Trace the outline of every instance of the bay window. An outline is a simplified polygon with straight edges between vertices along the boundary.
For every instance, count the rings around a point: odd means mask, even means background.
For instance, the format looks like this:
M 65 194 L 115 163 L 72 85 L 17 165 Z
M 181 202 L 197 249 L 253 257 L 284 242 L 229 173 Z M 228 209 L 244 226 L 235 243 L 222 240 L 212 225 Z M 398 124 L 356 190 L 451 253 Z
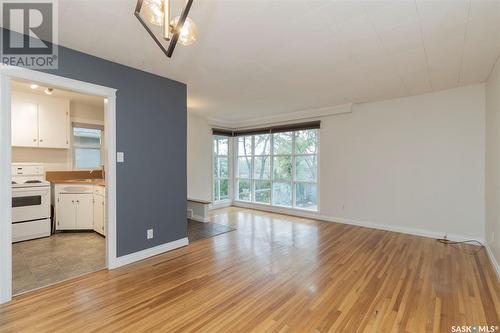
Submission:
M 280 131 L 236 136 L 237 157 L 236 166 L 236 200 L 240 201 L 311 210 L 317 210 L 317 180 L 318 128 Z
M 235 201 L 315 211 L 318 211 L 318 170 L 319 122 L 305 124 L 281 126 L 269 128 L 244 131 L 227 131 L 214 129 L 214 201 L 231 200 L 230 189 L 235 191 L 232 197 Z M 230 157 L 229 150 L 230 145 L 234 145 L 234 158 Z M 231 177 L 229 171 L 229 165 L 234 165 L 234 172 Z M 233 189 L 229 184 L 234 184 Z

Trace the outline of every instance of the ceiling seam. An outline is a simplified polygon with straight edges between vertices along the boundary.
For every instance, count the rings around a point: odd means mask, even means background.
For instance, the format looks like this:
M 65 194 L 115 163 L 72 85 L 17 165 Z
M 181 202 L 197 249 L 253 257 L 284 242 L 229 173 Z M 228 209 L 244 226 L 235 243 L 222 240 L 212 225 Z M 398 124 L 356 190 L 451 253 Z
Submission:
M 429 62 L 427 50 L 425 44 L 423 35 L 423 31 L 421 23 L 421 17 L 418 9 L 417 0 L 414 0 L 415 8 L 417 15 L 418 19 L 418 23 L 420 34 L 421 41 L 425 56 L 426 67 L 428 80 L 429 85 L 431 89 L 431 91 L 435 91 L 434 90 L 430 73 Z
M 363 9 L 365 13 L 366 17 L 367 17 L 374 31 L 388 58 L 390 58 L 394 60 L 383 41 L 378 31 L 375 26 L 371 17 L 366 7 L 366 3 L 363 3 Z M 403 87 L 405 88 L 407 94 L 411 94 L 411 93 L 399 70 L 396 65 L 395 67 L 394 65 L 397 74 Z M 390 62 L 395 64 L 395 61 Z
M 470 20 L 471 4 L 471 0 L 469 0 L 469 4 L 468 8 L 467 19 L 464 34 L 462 50 L 460 65 L 459 76 L 458 75 L 457 87 L 461 85 L 463 70 L 464 59 L 465 47 L 467 38 L 469 22 Z

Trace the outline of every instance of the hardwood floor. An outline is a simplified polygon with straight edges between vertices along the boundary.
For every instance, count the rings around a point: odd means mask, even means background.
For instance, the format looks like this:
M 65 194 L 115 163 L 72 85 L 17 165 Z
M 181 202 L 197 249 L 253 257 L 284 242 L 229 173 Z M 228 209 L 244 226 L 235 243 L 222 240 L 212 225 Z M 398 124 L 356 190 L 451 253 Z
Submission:
M 326 222 L 322 222 L 254 211 L 230 208 L 218 211 L 212 217 L 214 222 L 238 227 L 236 231 L 197 241 L 181 249 L 113 271 L 101 271 L 17 297 L 10 303 L 0 307 L 0 332 L 296 332 L 451 332 L 452 325 L 500 325 L 500 287 L 483 248 L 463 245 L 444 245 L 432 239 Z

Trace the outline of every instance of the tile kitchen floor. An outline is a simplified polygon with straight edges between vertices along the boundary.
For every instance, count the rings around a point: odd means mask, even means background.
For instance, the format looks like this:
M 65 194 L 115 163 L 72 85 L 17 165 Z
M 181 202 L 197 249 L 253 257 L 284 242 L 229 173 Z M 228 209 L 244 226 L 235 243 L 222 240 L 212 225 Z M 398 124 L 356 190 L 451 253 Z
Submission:
M 105 268 L 105 238 L 93 232 L 83 233 L 61 233 L 55 234 L 50 237 L 22 242 L 13 244 L 13 295 L 17 294 L 65 280 L 72 277 L 99 270 Z

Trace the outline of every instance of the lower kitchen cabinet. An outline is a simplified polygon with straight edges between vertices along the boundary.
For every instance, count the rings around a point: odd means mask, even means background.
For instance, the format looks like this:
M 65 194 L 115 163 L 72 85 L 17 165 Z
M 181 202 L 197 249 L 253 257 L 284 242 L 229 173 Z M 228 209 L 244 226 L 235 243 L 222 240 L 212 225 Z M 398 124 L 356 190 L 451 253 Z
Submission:
M 105 236 L 105 200 L 104 196 L 94 194 L 93 197 L 93 227 L 94 231 L 104 236 Z
M 104 236 L 106 235 L 106 220 L 105 213 L 106 209 L 105 192 L 105 187 L 96 185 L 72 184 L 56 184 L 54 188 L 55 202 L 55 212 L 56 230 L 64 231 L 75 230 L 92 230 Z
M 56 207 L 56 217 L 57 221 L 56 226 L 57 230 L 93 230 L 93 195 L 84 193 L 85 194 L 60 194 L 57 196 Z

